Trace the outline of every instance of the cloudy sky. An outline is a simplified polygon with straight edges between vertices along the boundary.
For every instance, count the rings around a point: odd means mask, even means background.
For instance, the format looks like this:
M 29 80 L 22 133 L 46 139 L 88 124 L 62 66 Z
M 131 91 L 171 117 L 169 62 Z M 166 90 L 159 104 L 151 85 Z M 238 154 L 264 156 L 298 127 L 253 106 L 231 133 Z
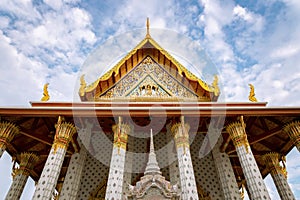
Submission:
M 86 0 L 88 1 L 72 0 L 0 0 L 0 92 L 0 106 L 29 106 L 28 101 L 39 101 L 42 95 L 43 84 L 49 83 L 49 91 L 52 101 L 72 101 L 77 95 L 78 79 L 82 72 L 83 64 L 93 50 L 102 46 L 113 37 L 121 37 L 135 30 L 145 30 L 146 17 L 150 18 L 151 28 L 167 32 L 173 32 L 182 35 L 205 50 L 206 54 L 212 61 L 219 75 L 222 86 L 222 93 L 227 101 L 248 101 L 248 83 L 252 83 L 255 87 L 258 100 L 268 102 L 268 106 L 300 106 L 300 89 L 300 21 L 300 0 L 271 0 L 261 1 L 227 0 L 171 1 L 151 0 L 106 1 Z M 289 156 L 287 162 L 289 173 L 289 181 L 295 194 L 300 200 L 300 174 L 299 153 L 293 150 Z M 5 181 L 0 183 L 0 199 L 4 198 L 10 184 L 10 157 L 5 153 L 0 163 L 1 170 L 0 179 Z M 108 63 L 116 62 L 108 59 L 105 65 L 98 65 L 91 69 L 96 77 L 108 67 Z M 266 181 L 273 199 L 280 199 L 269 176 Z M 125 47 L 118 49 L 117 57 L 122 56 L 121 49 L 125 53 L 137 44 L 124 41 Z M 32 193 L 34 187 L 31 181 L 22 199 L 28 199 Z M 130 41 L 138 41 L 144 38 L 137 34 L 129 34 Z M 178 47 L 174 47 L 178 57 L 187 58 Z M 199 74 L 204 75 L 198 67 Z

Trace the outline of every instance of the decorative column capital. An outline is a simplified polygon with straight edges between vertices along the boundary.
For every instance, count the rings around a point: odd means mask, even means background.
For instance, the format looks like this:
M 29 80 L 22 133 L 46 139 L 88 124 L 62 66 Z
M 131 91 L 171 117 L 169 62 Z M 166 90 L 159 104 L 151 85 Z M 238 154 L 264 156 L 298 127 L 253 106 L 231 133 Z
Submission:
M 276 174 L 280 174 L 284 175 L 285 178 L 287 178 L 287 173 L 285 163 L 285 158 L 278 153 L 274 152 L 271 152 L 266 154 L 262 157 L 268 169 L 269 168 L 271 170 L 271 174 L 276 175 Z M 283 166 L 280 165 L 280 159 L 283 158 Z
M 17 135 L 19 132 L 19 128 L 17 126 L 10 122 L 0 122 L 0 148 L 5 148 L 6 144 L 10 142 L 11 142 L 15 135 Z
M 25 153 L 21 153 L 20 157 L 21 157 L 20 161 L 20 165 L 19 168 L 14 168 L 13 171 L 13 179 L 16 175 L 20 174 L 24 174 L 22 175 L 29 176 L 30 174 L 30 172 L 33 168 L 39 159 L 39 158 L 36 154 L 28 152 L 23 152 Z
M 246 150 L 248 150 L 249 144 L 247 139 L 247 135 L 245 129 L 245 125 L 242 119 L 239 123 L 239 121 L 231 123 L 232 124 L 227 125 L 226 129 L 236 148 L 241 146 L 245 146 L 246 148 Z
M 126 147 L 128 138 L 128 133 L 129 133 L 131 129 L 129 125 L 124 123 L 120 123 L 112 126 L 112 129 L 114 133 L 114 146 L 120 148 L 125 149 L 126 151 Z
M 287 133 L 293 142 L 294 144 L 298 149 L 300 152 L 300 121 L 293 121 L 295 122 L 291 122 L 284 126 L 283 130 Z
M 174 137 L 176 145 L 177 148 L 182 147 L 189 147 L 189 134 L 188 134 L 190 127 L 190 125 L 186 123 L 178 122 L 180 123 L 176 123 L 171 127 L 171 131 Z
M 58 121 L 55 127 L 56 127 L 56 132 L 53 145 L 54 145 L 54 150 L 57 150 L 58 146 L 59 147 L 63 149 L 67 149 L 69 143 L 73 135 L 74 134 L 76 133 L 76 129 L 74 125 L 71 123 L 66 122 L 62 122 L 62 118 L 60 116 L 58 120 Z

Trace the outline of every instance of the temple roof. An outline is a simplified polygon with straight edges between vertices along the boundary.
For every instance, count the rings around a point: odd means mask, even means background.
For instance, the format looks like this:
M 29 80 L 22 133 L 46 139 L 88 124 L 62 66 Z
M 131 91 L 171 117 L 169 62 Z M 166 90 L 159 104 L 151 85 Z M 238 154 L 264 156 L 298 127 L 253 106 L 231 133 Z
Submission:
M 190 85 L 191 89 L 195 91 L 198 96 L 203 96 L 207 97 L 208 101 L 216 101 L 220 93 L 217 82 L 217 76 L 211 85 L 202 80 L 195 75 L 191 72 L 179 62 L 169 53 L 163 48 L 150 36 L 149 29 L 149 25 L 147 22 L 147 33 L 144 39 L 124 57 L 113 67 L 103 75 L 90 85 L 86 85 L 83 76 L 81 79 L 81 86 L 79 92 L 80 97 L 82 101 L 95 101 L 99 97 L 105 93 L 108 89 L 112 87 L 141 62 L 148 56 L 149 56 L 158 64 L 164 68 L 172 75 L 178 80 L 182 82 L 185 85 Z M 185 78 L 189 83 L 184 83 Z

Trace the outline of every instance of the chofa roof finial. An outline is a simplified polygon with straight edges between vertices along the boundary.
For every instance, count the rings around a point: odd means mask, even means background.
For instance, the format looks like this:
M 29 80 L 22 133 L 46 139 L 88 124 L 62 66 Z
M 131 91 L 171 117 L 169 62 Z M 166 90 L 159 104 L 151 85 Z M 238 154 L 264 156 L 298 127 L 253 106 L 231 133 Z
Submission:
M 50 98 L 50 96 L 48 92 L 48 87 L 49 83 L 47 83 L 44 85 L 43 94 L 43 98 L 42 96 L 41 101 L 44 101 L 45 102 L 49 100 Z
M 147 19 L 146 25 L 147 31 L 146 38 L 150 38 L 151 37 L 150 34 L 150 29 L 149 31 L 150 27 L 150 23 L 149 18 L 148 16 Z

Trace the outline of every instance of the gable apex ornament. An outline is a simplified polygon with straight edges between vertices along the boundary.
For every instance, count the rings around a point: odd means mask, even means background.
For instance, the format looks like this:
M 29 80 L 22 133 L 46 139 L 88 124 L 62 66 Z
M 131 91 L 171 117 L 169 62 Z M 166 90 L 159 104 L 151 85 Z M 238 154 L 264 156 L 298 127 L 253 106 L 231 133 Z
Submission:
M 148 16 L 147 18 L 146 25 L 147 33 L 146 34 L 146 38 L 151 38 L 150 33 L 150 21 Z

